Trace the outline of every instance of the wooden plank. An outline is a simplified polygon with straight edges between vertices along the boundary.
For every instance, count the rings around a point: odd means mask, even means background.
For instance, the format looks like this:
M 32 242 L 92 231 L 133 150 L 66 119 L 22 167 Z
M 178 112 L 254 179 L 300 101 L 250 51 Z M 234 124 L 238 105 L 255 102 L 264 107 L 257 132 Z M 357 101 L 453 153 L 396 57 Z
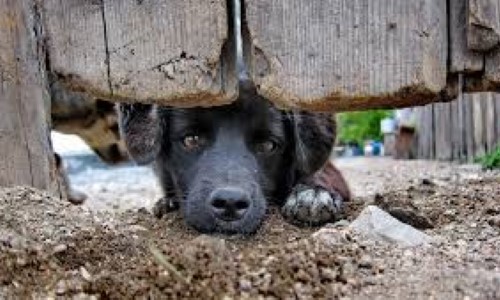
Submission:
M 170 1 L 166 0 L 150 0 L 146 1 L 126 0 L 117 1 L 111 0 L 48 0 L 43 2 L 47 15 L 45 19 L 49 36 L 50 61 L 52 73 L 72 91 L 80 91 L 111 100 L 129 100 L 182 106 L 203 105 L 213 105 L 227 103 L 235 98 L 237 91 L 237 84 L 234 59 L 234 44 L 229 36 L 226 0 L 207 1 L 203 0 Z
M 494 93 L 495 103 L 495 111 L 496 111 L 495 115 L 496 133 L 496 141 L 495 143 L 497 147 L 500 147 L 500 94 L 496 93 L 495 95 Z
M 436 159 L 443 160 L 451 160 L 452 155 L 451 138 L 450 118 L 449 103 L 437 103 L 433 104 L 434 108 L 435 140 L 435 155 Z
M 446 1 L 417 0 L 413 1 L 378 0 L 313 0 L 309 1 L 295 0 L 245 0 L 246 17 L 252 46 L 250 64 L 251 74 L 261 94 L 281 105 L 317 110 L 348 109 L 387 105 L 394 106 L 422 104 L 429 101 L 446 87 L 447 30 Z
M 484 118 L 483 103 L 484 93 L 478 93 L 473 96 L 472 106 L 473 122 L 474 129 L 473 130 L 474 152 L 474 158 L 485 154 L 486 150 L 484 146 Z
M 442 107 L 440 103 L 435 103 L 437 104 L 432 104 L 433 108 L 433 110 L 434 134 L 435 154 L 434 158 L 440 160 L 442 159 L 441 155 L 442 151 L 442 143 L 444 143 L 444 132 L 442 129 L 443 125 L 441 121 L 443 120 L 442 115 Z
M 125 0 L 119 1 L 105 0 L 104 8 L 108 35 L 110 68 L 110 81 L 114 95 L 118 97 L 174 104 L 182 106 L 223 104 L 229 102 L 236 97 L 237 82 L 234 61 L 234 49 L 224 48 L 228 35 L 228 21 L 226 7 L 226 0 L 209 1 L 201 0 L 170 1 L 166 0 L 153 0 L 147 1 Z
M 473 104 L 477 97 L 477 95 L 471 94 L 465 94 L 463 103 L 464 115 L 464 137 L 466 145 L 466 151 L 467 161 L 472 161 L 474 158 L 475 149 L 474 138 L 475 131 L 474 129 L 474 125 Z
M 58 187 L 53 154 L 50 142 L 48 123 L 48 115 L 50 103 L 46 89 L 44 58 L 46 53 L 40 43 L 43 38 L 39 17 L 41 12 L 35 1 L 0 0 L 0 66 L 0 186 L 27 185 L 61 194 Z
M 456 73 L 457 72 L 479 72 L 483 70 L 483 65 L 484 59 L 482 54 L 473 52 L 468 48 L 467 41 L 467 28 L 466 24 L 467 20 L 467 6 L 468 0 L 454 0 L 449 2 L 450 7 L 449 10 L 449 18 L 450 26 L 449 24 L 450 40 L 450 72 Z
M 425 152 L 425 158 L 428 159 L 434 159 L 434 138 L 433 140 L 434 134 L 434 123 L 433 110 L 433 106 L 434 105 L 430 104 L 424 107 L 426 111 L 425 114 L 425 122 L 426 126 L 425 131 L 425 137 L 426 137 L 424 142 Z
M 107 95 L 111 94 L 108 78 L 108 62 L 106 52 L 106 42 L 102 5 L 102 1 L 62 0 L 45 0 L 43 3 L 46 14 L 44 18 L 44 25 L 49 37 L 47 41 L 50 65 L 49 67 L 56 79 L 72 90 L 84 90 L 100 95 Z
M 461 128 L 460 130 L 461 122 L 459 112 L 459 103 L 458 99 L 456 99 L 450 103 L 450 122 L 451 126 L 450 131 L 451 129 L 452 160 L 460 161 L 461 157 Z
M 465 106 L 464 101 L 466 101 L 464 93 L 459 93 L 457 100 L 457 105 L 458 113 L 457 117 L 458 125 L 458 141 L 459 155 L 460 161 L 467 161 L 467 150 L 466 131 L 465 127 L 466 121 L 466 117 Z
M 427 142 L 426 140 L 427 147 L 427 159 L 435 159 L 434 153 L 435 145 L 434 135 L 435 131 L 434 124 L 434 108 L 432 104 L 428 105 L 427 106 L 427 122 L 426 120 L 427 126 Z
M 493 93 L 484 93 L 483 106 L 484 116 L 485 142 L 485 146 L 487 153 L 493 150 L 496 144 L 497 137 L 495 120 L 500 120 L 496 119 L 495 112 L 495 98 Z
M 500 92 L 500 47 L 493 51 L 487 54 L 485 58 L 485 69 L 484 78 L 486 89 L 491 91 Z
M 416 120 L 417 144 L 418 144 L 417 151 L 417 158 L 423 158 L 424 156 L 424 149 L 425 129 L 424 131 L 425 125 L 425 118 L 424 107 L 418 107 L 416 108 L 415 109 Z
M 444 143 L 442 146 L 442 156 L 443 160 L 449 161 L 453 159 L 453 139 L 451 109 L 451 103 L 441 103 L 443 110 L 443 117 L 442 124 L 444 124 L 443 130 L 444 136 Z
M 468 0 L 467 29 L 467 44 L 469 49 L 479 51 L 487 52 L 500 45 L 500 1 L 496 0 Z
M 427 133 L 426 128 L 426 110 L 425 106 L 421 106 L 419 107 L 418 108 L 418 118 L 417 127 L 418 139 L 419 149 L 418 158 L 426 158 L 427 153 L 426 152 L 426 137 Z

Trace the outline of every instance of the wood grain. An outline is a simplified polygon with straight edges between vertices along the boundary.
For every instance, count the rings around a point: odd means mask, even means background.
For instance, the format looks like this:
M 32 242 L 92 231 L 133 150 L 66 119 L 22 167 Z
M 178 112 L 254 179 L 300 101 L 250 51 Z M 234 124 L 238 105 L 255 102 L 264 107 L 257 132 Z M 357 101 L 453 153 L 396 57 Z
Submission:
M 425 103 L 433 100 L 446 86 L 447 30 L 446 1 L 424 0 L 407 1 L 385 0 L 315 0 L 311 1 L 291 0 L 245 0 L 246 19 L 251 45 L 251 75 L 258 86 L 260 93 L 283 106 L 322 110 L 357 108 L 388 105 L 393 106 Z
M 496 0 L 468 0 L 467 29 L 467 44 L 469 49 L 477 51 L 487 52 L 500 45 L 500 1 Z
M 60 194 L 49 135 L 48 118 L 50 103 L 46 88 L 45 68 L 43 64 L 45 55 L 43 46 L 40 42 L 43 36 L 40 21 L 40 12 L 36 1 L 0 0 L 0 55 L 0 162 L 0 186 L 27 185 L 51 191 Z
M 453 73 L 462 72 L 468 73 L 477 72 L 482 72 L 484 65 L 484 55 L 473 51 L 468 47 L 467 40 L 467 35 L 468 31 L 467 20 L 468 4 L 469 0 L 454 0 L 449 2 L 450 5 L 449 10 L 450 58 L 450 64 L 449 71 Z
M 214 105 L 228 103 L 236 97 L 237 85 L 234 58 L 235 51 L 229 37 L 229 25 L 225 0 L 206 1 L 202 0 L 173 1 L 163 0 L 120 0 L 48 0 L 43 3 L 47 14 L 45 21 L 49 35 L 50 67 L 57 80 L 64 82 L 68 89 L 81 91 L 112 100 L 122 100 L 183 106 L 204 105 Z

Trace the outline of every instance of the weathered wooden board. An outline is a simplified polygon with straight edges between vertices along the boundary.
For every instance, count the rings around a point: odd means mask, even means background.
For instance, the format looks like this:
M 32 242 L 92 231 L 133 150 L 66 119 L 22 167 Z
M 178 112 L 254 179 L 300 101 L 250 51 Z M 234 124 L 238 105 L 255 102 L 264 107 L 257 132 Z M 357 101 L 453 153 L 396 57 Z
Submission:
M 49 36 L 50 62 L 51 71 L 70 89 L 87 91 L 92 94 L 115 100 L 134 100 L 184 106 L 197 105 L 212 105 L 226 103 L 236 97 L 237 87 L 233 45 L 229 41 L 226 0 L 207 1 L 203 0 L 171 1 L 165 0 L 146 0 L 142 1 L 130 0 L 45 0 L 44 5 L 47 14 L 45 20 Z
M 500 45 L 500 1 L 496 0 L 468 0 L 467 37 L 467 44 L 469 49 L 473 50 L 486 52 L 491 50 L 499 45 Z
M 473 101 L 471 101 L 472 106 L 473 124 L 473 134 L 472 134 L 474 142 L 474 156 L 477 157 L 485 154 L 486 151 L 484 142 L 485 140 L 485 128 L 484 119 L 485 115 L 484 112 L 484 108 L 483 97 L 481 93 L 476 93 L 478 94 L 473 95 Z
M 466 133 L 465 124 L 466 114 L 464 108 L 464 101 L 467 101 L 467 99 L 464 99 L 464 94 L 460 92 L 456 101 L 457 105 L 457 123 L 456 128 L 458 132 L 457 135 L 458 145 L 455 147 L 459 148 L 459 160 L 463 161 L 467 160 Z
M 0 0 L 0 138 L 0 186 L 27 185 L 59 193 L 55 171 L 54 159 L 49 138 L 48 115 L 50 104 L 46 88 L 44 63 L 45 52 L 38 42 L 42 37 L 42 32 L 39 20 L 40 12 L 35 1 Z
M 310 1 L 294 0 L 245 0 L 246 17 L 251 45 L 251 75 L 258 86 L 260 93 L 281 105 L 319 110 L 359 108 L 388 104 L 393 106 L 423 103 L 430 100 L 446 87 L 446 82 L 448 38 L 447 31 L 446 1 L 428 0 L 401 1 L 391 0 L 314 0 Z
M 467 40 L 467 22 L 468 4 L 469 0 L 454 0 L 449 2 L 449 18 L 450 62 L 449 71 L 453 73 L 460 72 L 464 72 L 468 73 L 475 72 L 479 72 L 483 71 L 484 61 L 484 55 L 473 51 L 468 47 Z
M 451 138 L 452 160 L 461 160 L 460 146 L 461 140 L 462 142 L 459 114 L 459 104 L 458 99 L 454 101 L 450 102 L 450 116 Z
M 484 92 L 483 93 L 465 94 L 460 93 L 457 99 L 449 103 L 435 103 L 422 107 L 416 108 L 418 140 L 418 158 L 447 160 L 451 159 L 471 162 L 476 157 L 493 150 L 500 145 L 500 94 Z
M 496 107 L 495 99 L 492 93 L 484 93 L 484 99 L 481 101 L 484 101 L 484 113 L 485 135 L 485 146 L 487 152 L 493 151 L 496 145 L 497 140 L 500 140 L 500 133 L 496 133 L 496 126 L 495 122 L 500 122 L 500 116 L 495 116 L 496 110 L 495 105 Z
M 496 113 L 495 114 L 496 118 L 495 122 L 496 126 L 496 139 L 495 146 L 496 146 L 500 147 L 500 96 L 496 96 L 495 99 L 495 109 Z
M 435 157 L 440 160 L 452 160 L 452 143 L 451 126 L 450 105 L 447 103 L 437 103 L 433 105 L 434 107 L 435 141 L 434 139 L 435 147 Z
M 108 79 L 108 64 L 106 52 L 105 33 L 102 5 L 100 0 L 93 1 L 71 0 L 45 0 L 43 3 L 45 12 L 44 23 L 48 36 L 47 42 L 49 58 L 49 67 L 56 79 L 72 90 L 85 90 L 96 94 L 105 95 L 110 93 Z
M 495 51 L 488 53 L 485 58 L 485 68 L 484 79 L 483 79 L 486 83 L 486 90 L 490 90 L 500 92 L 500 46 Z

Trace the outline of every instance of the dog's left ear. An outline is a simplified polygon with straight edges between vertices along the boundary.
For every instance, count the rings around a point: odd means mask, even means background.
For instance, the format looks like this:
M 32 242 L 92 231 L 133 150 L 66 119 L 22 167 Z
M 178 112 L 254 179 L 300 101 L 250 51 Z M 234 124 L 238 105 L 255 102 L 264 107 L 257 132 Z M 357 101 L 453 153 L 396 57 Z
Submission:
M 308 112 L 304 111 L 292 112 L 288 113 L 288 117 L 293 134 L 295 153 L 295 165 L 296 176 L 303 178 L 311 176 L 323 166 L 329 160 L 336 136 L 335 123 L 333 114 Z
M 130 104 L 122 103 L 118 105 L 119 122 L 120 132 L 124 140 L 130 156 L 139 164 L 146 164 L 152 162 L 156 157 L 160 149 L 162 129 L 160 122 L 160 118 L 157 109 L 154 105 L 137 103 Z

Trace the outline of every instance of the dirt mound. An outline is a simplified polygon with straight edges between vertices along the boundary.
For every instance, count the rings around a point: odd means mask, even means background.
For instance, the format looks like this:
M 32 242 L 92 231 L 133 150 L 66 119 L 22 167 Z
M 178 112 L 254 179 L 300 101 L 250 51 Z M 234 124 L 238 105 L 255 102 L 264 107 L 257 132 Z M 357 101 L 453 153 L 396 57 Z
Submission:
M 195 298 L 199 299 L 246 298 L 302 298 L 416 299 L 433 297 L 444 299 L 496 299 L 500 298 L 500 210 L 500 177 L 445 185 L 423 182 L 400 191 L 393 191 L 368 199 L 355 199 L 347 208 L 349 221 L 366 205 L 374 203 L 409 223 L 426 219 L 426 232 L 435 238 L 433 245 L 411 248 L 405 248 L 364 238 L 344 227 L 329 225 L 322 229 L 302 229 L 286 223 L 275 209 L 270 209 L 268 218 L 258 233 L 252 236 L 204 236 L 186 227 L 178 214 L 172 213 L 158 221 L 145 209 L 116 214 L 91 212 L 83 207 L 76 207 L 27 187 L 0 190 L 0 298 L 62 297 L 118 299 L 137 298 Z

